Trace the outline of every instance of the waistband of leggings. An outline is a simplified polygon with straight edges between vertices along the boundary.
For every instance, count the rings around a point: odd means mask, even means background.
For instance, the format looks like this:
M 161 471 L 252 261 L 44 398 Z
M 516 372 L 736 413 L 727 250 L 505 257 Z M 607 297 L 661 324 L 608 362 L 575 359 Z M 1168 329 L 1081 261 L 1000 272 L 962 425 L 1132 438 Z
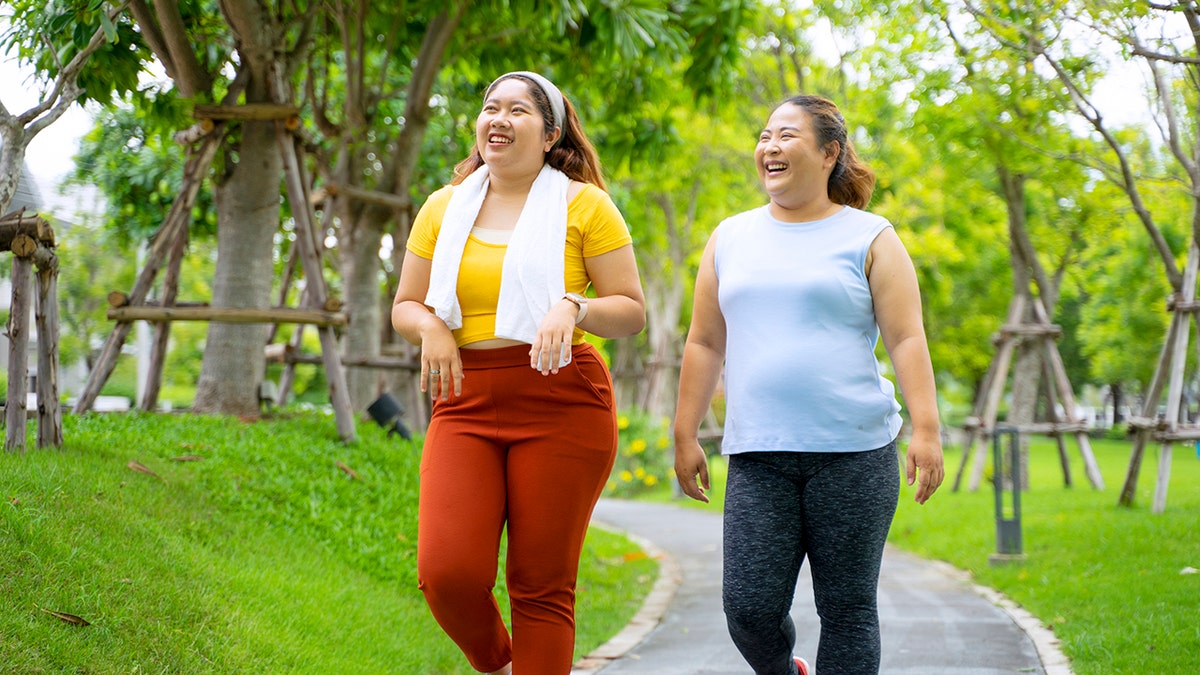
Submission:
M 463 370 L 505 367 L 523 365 L 528 367 L 530 363 L 530 344 L 521 344 L 512 346 L 492 349 L 459 349 Z M 585 342 L 572 346 L 572 359 L 576 358 L 587 352 L 595 352 L 595 347 L 589 343 Z

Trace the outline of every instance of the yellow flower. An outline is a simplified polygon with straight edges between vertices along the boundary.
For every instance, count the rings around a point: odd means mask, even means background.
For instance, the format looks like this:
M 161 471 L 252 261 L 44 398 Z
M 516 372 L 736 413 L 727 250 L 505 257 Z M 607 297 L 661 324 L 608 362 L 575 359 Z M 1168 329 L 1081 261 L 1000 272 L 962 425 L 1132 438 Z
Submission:
M 630 445 L 630 451 L 635 454 L 637 454 L 645 451 L 647 447 L 647 444 L 645 440 L 641 438 L 637 438 L 632 441 Z
M 628 428 L 630 424 L 630 420 L 628 416 L 622 415 L 618 417 L 618 426 L 619 430 L 624 430 Z
M 645 477 L 646 473 L 643 467 L 637 467 L 634 473 L 635 477 L 641 479 Z
M 657 484 L 658 480 L 656 476 L 651 474 L 644 477 L 644 484 L 648 486 L 653 486 Z
M 623 470 L 620 474 L 620 478 L 622 482 L 628 482 L 632 481 L 633 477 L 632 473 L 627 470 Z
M 669 439 L 665 436 L 660 436 L 656 444 L 658 449 L 665 449 L 669 444 Z

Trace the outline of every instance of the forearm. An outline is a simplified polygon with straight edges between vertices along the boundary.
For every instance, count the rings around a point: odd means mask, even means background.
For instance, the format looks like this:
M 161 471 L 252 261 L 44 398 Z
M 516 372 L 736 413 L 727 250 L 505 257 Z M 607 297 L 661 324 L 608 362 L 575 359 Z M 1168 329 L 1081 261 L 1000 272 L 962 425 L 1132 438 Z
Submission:
M 937 403 L 936 384 L 926 339 L 921 335 L 905 338 L 892 348 L 889 353 L 895 370 L 896 376 L 913 428 L 914 434 L 938 436 L 940 432 L 940 423 Z
M 399 302 L 393 305 L 391 316 L 393 328 L 408 342 L 415 345 L 422 345 L 422 336 L 429 330 L 439 328 L 448 330 L 443 321 L 430 311 L 430 309 L 421 303 L 409 300 Z
M 644 305 L 636 299 L 620 294 L 589 299 L 587 315 L 577 325 L 582 329 L 597 336 L 607 338 L 621 338 L 637 334 L 644 328 L 646 321 Z
M 673 431 L 677 447 L 697 440 L 700 427 L 708 413 L 719 379 L 724 359 L 723 353 L 702 344 L 689 342 L 685 345 L 680 375 L 678 398 Z

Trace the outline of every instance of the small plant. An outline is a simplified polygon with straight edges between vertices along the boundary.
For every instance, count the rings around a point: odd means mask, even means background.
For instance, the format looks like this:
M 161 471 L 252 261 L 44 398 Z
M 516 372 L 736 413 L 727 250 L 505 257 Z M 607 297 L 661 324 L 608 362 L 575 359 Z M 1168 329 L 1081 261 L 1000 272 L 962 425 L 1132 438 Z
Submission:
M 669 433 L 669 421 L 666 417 L 655 418 L 638 411 L 631 411 L 618 416 L 619 442 L 618 455 L 605 491 L 606 496 L 632 497 L 652 490 L 659 486 L 674 480 L 673 457 Z

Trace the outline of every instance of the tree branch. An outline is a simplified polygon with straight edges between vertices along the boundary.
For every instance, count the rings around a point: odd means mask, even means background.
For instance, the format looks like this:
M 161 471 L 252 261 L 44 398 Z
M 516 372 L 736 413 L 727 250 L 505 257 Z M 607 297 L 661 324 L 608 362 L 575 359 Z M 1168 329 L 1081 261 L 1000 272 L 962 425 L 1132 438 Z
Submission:
M 176 0 L 153 0 L 169 57 L 175 68 L 172 79 L 185 97 L 194 97 L 201 94 L 211 94 L 213 76 L 203 68 L 196 56 L 178 7 Z
M 77 84 L 78 76 L 89 58 L 106 40 L 104 29 L 100 26 L 94 33 L 86 46 L 75 55 L 59 72 L 52 90 L 38 105 L 17 116 L 18 123 L 29 128 L 30 138 L 50 123 L 59 118 L 82 93 Z M 107 15 L 114 22 L 125 9 L 128 2 L 123 2 Z M 37 118 L 51 110 L 44 123 Z M 64 106 L 60 110 L 56 110 L 60 105 Z

